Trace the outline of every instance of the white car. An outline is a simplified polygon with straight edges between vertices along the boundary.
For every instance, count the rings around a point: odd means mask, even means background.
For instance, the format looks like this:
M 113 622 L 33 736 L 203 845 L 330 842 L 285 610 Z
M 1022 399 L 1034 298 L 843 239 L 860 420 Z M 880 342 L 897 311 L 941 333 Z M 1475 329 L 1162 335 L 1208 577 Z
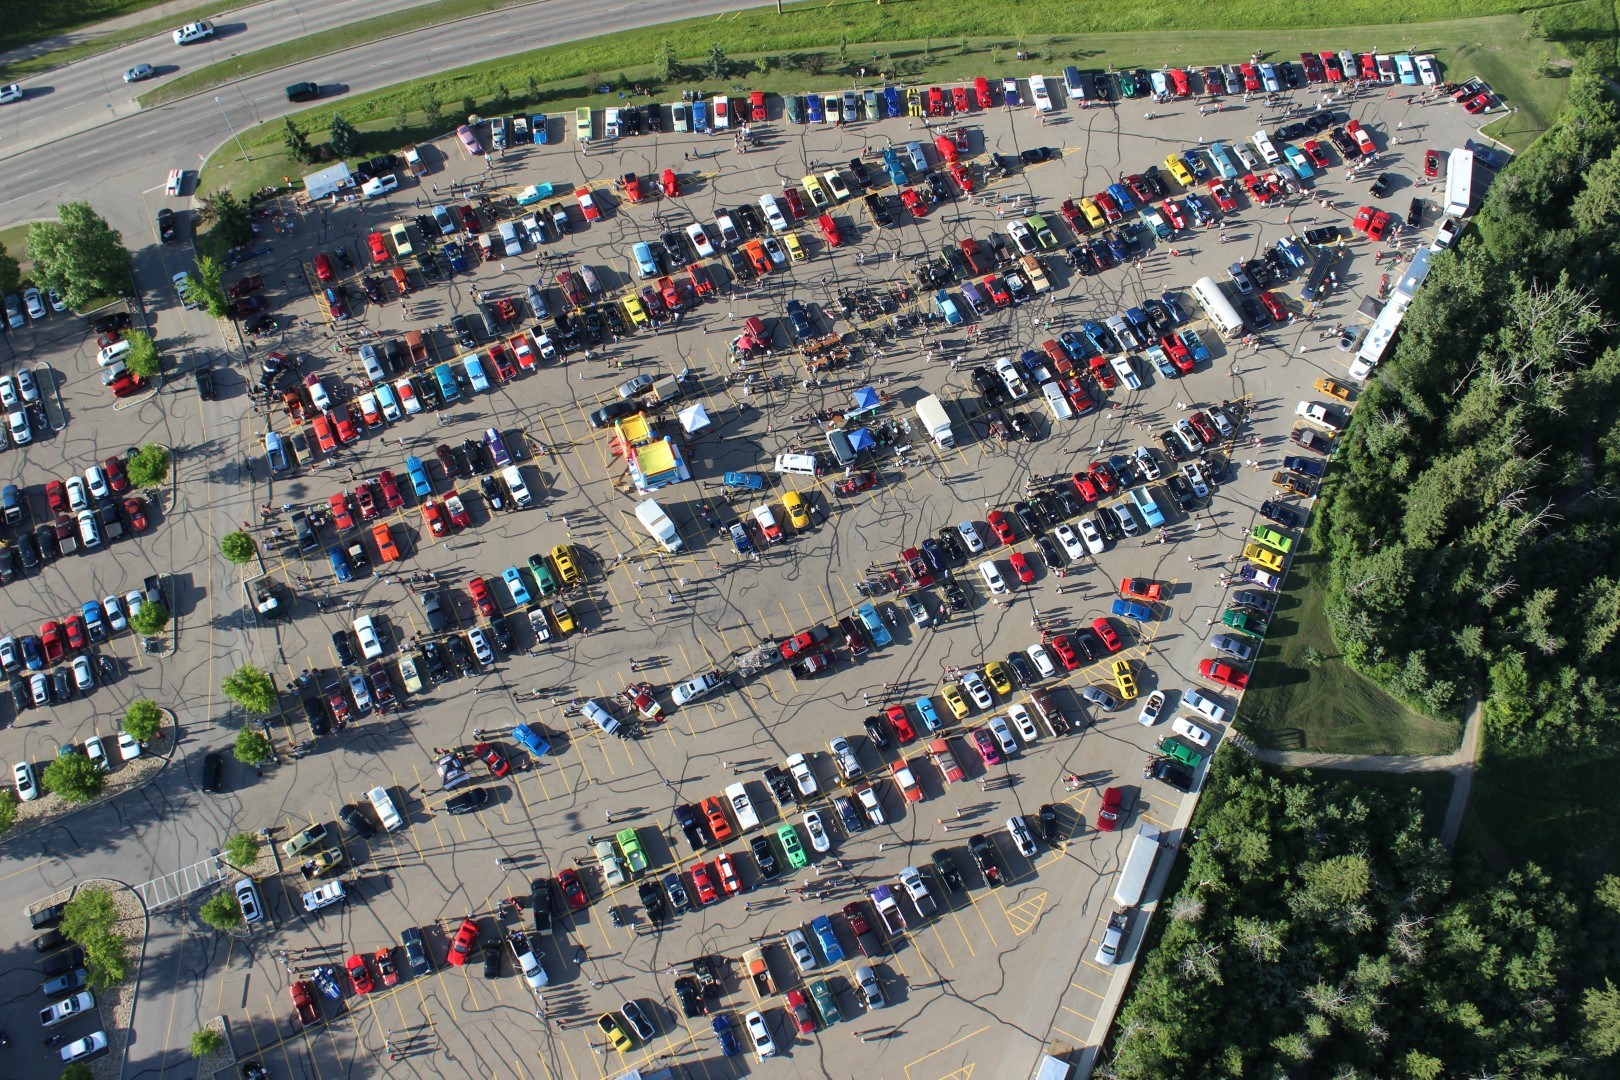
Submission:
M 354 631 L 358 639 L 363 657 L 368 660 L 376 659 L 382 656 L 384 649 L 371 616 L 363 616 L 354 620 L 353 625 Z
M 919 914 L 925 918 L 932 916 L 938 909 L 938 904 L 921 872 L 914 866 L 906 866 L 899 871 L 898 878 L 900 883 L 910 897 Z
M 391 832 L 403 827 L 405 823 L 386 787 L 378 786 L 369 790 L 365 795 L 378 817 L 385 831 Z
M 1137 446 L 1134 456 L 1146 480 L 1150 482 L 1159 480 L 1163 474 L 1157 459 L 1146 446 Z
M 964 672 L 960 677 L 959 682 L 962 689 L 979 709 L 988 709 L 993 707 L 994 699 L 987 685 L 977 671 L 970 670 Z
M 127 623 L 122 606 L 117 596 L 110 595 L 102 599 L 102 604 L 107 620 L 110 632 L 120 632 L 127 628 Z
M 21 403 L 20 395 L 18 394 L 15 382 L 10 375 L 0 376 L 0 406 L 10 410 L 18 407 Z
M 391 173 L 371 178 L 364 183 L 361 188 L 362 195 L 367 198 L 382 196 L 397 190 L 399 186 L 399 180 L 396 174 Z
M 1039 731 L 1028 709 L 1019 703 L 1008 707 L 1008 717 L 1013 726 L 1017 729 L 1019 736 L 1028 744 L 1035 744 L 1039 738 Z
M 87 510 L 77 515 L 77 525 L 82 543 L 87 549 L 100 546 L 101 539 L 95 513 Z
M 263 920 L 263 907 L 258 893 L 252 879 L 242 878 L 237 881 L 234 887 L 234 894 L 242 913 L 244 921 L 248 926 Z
M 1128 390 L 1142 390 L 1142 384 L 1129 355 L 1123 353 L 1115 356 L 1110 360 L 1111 365 Z
M 32 372 L 26 369 L 19 369 L 16 373 L 16 382 L 18 391 L 24 403 L 33 403 L 39 401 L 39 392 Z
M 1225 707 L 1205 693 L 1196 688 L 1190 687 L 1183 691 L 1182 703 L 1188 708 L 1198 713 L 1214 723 L 1224 722 L 1227 712 Z
M 1042 677 L 1049 678 L 1054 677 L 1057 673 L 1057 668 L 1048 651 L 1041 645 L 1037 644 L 1027 648 L 1026 653 Z
M 708 258 L 715 256 L 715 250 L 704 226 L 699 223 L 693 223 L 687 227 L 686 232 L 699 258 Z
M 1212 741 L 1212 735 L 1210 731 L 1184 717 L 1177 717 L 1171 724 L 1172 731 L 1200 748 L 1208 748 Z
M 1439 251 L 1449 247 L 1454 243 L 1461 230 L 1461 224 L 1456 217 L 1447 217 L 1438 226 L 1435 239 L 1431 245 L 1431 251 Z
M 1002 357 L 996 361 L 995 368 L 998 375 L 1005 386 L 1010 396 L 1015 400 L 1026 396 L 1029 392 L 1028 386 L 1011 361 L 1009 357 Z
M 777 232 L 784 232 L 789 228 L 789 224 L 779 205 L 778 201 L 775 195 L 768 193 L 760 196 L 759 203 L 763 214 L 770 228 Z
M 877 825 L 886 824 L 886 816 L 882 808 L 878 792 L 869 783 L 853 791 L 861 807 L 872 824 Z
M 716 673 L 705 673 L 678 685 L 672 690 L 672 699 L 677 706 L 684 706 L 705 696 L 721 684 L 721 680 Z
M 1067 555 L 1071 561 L 1082 559 L 1088 550 L 1072 527 L 1065 523 L 1056 527 L 1054 534 Z
M 1138 717 L 1139 723 L 1145 726 L 1151 726 L 1159 721 L 1162 716 L 1166 701 L 1166 697 L 1162 690 L 1154 690 L 1146 699 Z
M 1007 820 L 1007 829 L 1020 853 L 1027 858 L 1033 858 L 1038 852 L 1036 842 L 1025 818 L 1020 815 L 1014 815 Z
M 81 691 L 88 691 L 94 688 L 94 680 L 89 657 L 81 655 L 73 658 L 71 669 L 76 688 Z M 92 741 L 100 756 L 100 761 L 96 761 L 96 754 L 90 754 L 92 761 L 104 772 L 108 767 L 105 752 L 98 737 L 93 737 L 86 744 L 88 754 Z M 86 546 L 91 546 L 86 540 Z
M 64 1063 L 76 1062 L 90 1057 L 107 1049 L 108 1045 L 108 1038 L 105 1031 L 98 1031 L 62 1047 L 59 1059 Z
M 956 526 L 959 535 L 970 553 L 976 553 L 984 550 L 984 545 L 976 524 L 971 521 L 963 521 Z
M 801 753 L 790 756 L 785 763 L 799 793 L 802 798 L 813 798 L 819 794 L 819 786 L 805 755 Z
M 139 742 L 132 736 L 121 728 L 118 729 L 118 747 L 121 758 L 125 761 L 131 761 L 141 756 L 141 747 Z
M 1105 549 L 1105 541 L 1095 524 L 1088 518 L 1083 518 L 1077 523 L 1086 548 L 1092 555 L 1101 554 Z
M 1009 757 L 1018 753 L 1019 745 L 1006 718 L 998 714 L 990 717 L 987 723 L 988 727 L 1004 754 Z
M 64 485 L 68 501 L 70 511 L 76 514 L 89 508 L 89 500 L 87 487 L 83 478 L 75 475 L 67 478 Z
M 346 899 L 346 894 L 343 885 L 340 881 L 333 881 L 322 885 L 313 890 L 302 894 L 302 903 L 305 911 L 311 913 Z
M 486 667 L 495 663 L 496 658 L 492 647 L 484 630 L 480 627 L 474 627 L 467 632 L 467 640 L 477 661 Z M 597 712 L 603 712 L 598 705 Z
M 614 889 L 625 884 L 627 879 L 623 863 L 619 857 L 617 849 L 612 839 L 599 839 L 596 843 L 594 849 L 607 886 Z
M 32 440 L 32 433 L 28 418 L 25 412 L 19 410 L 7 413 L 7 430 L 12 441 L 18 446 L 30 444 Z
M 1038 112 L 1045 113 L 1053 111 L 1054 105 L 1047 88 L 1045 76 L 1031 74 L 1028 78 L 1032 100 Z
M 756 1057 L 761 1061 L 776 1056 L 777 1049 L 762 1013 L 756 1010 L 745 1015 L 744 1024 L 753 1044 Z
M 85 990 L 53 1003 L 39 1012 L 41 1027 L 48 1028 L 53 1027 L 95 1007 L 95 997 L 91 991 Z
M 13 771 L 18 796 L 21 801 L 31 801 L 39 796 L 39 791 L 35 781 L 33 769 L 29 761 L 15 763 Z
M 155 75 L 155 70 L 152 65 L 143 62 L 135 65 L 125 71 L 122 77 L 124 82 L 131 83 L 143 81 Z
M 830 741 L 828 745 L 834 760 L 835 766 L 841 777 L 846 780 L 851 780 L 861 772 L 857 754 L 852 745 L 847 738 L 840 736 Z
M 320 375 L 312 374 L 306 377 L 305 386 L 313 407 L 318 412 L 328 412 L 332 406 L 332 401 L 321 380 Z
M 520 953 L 514 952 L 516 962 L 522 976 L 531 989 L 538 991 L 549 984 L 549 977 L 541 962 L 531 947 Z
M 1307 421 L 1337 432 L 1343 425 L 1339 417 L 1324 404 L 1308 401 L 1300 401 L 1296 408 L 1296 414 Z
M 1010 590 L 999 570 L 994 559 L 987 559 L 979 564 L 978 569 L 981 576 L 992 593 L 1009 594 Z
M 25 93 L 19 84 L 12 83 L 0 88 L 0 104 L 10 103 L 22 100 Z
M 784 938 L 784 942 L 788 948 L 796 966 L 802 975 L 818 967 L 818 961 L 802 929 L 794 929 L 787 932 Z
M 181 27 L 173 31 L 173 39 L 176 45 L 186 45 L 212 37 L 215 31 L 213 25 L 206 21 L 198 21 Z
M 832 198 L 834 203 L 851 199 L 851 192 L 840 171 L 836 170 L 831 170 L 823 174 L 823 181 Z
M 831 840 L 824 826 L 820 813 L 814 810 L 810 810 L 805 812 L 802 818 L 805 830 L 809 837 L 813 850 L 823 853 L 830 851 Z

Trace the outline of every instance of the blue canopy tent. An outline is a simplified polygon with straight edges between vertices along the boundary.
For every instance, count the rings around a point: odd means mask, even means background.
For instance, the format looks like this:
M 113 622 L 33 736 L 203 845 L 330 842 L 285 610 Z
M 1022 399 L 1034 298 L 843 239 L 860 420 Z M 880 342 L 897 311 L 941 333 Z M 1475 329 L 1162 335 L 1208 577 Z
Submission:
M 848 434 L 852 448 L 857 452 L 873 449 L 877 444 L 877 440 L 867 428 L 859 428 Z

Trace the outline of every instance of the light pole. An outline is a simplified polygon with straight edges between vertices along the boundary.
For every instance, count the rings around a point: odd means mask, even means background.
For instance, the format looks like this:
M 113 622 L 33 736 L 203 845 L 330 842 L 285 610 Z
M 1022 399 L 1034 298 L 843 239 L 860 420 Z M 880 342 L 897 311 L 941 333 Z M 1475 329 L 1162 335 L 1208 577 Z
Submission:
M 221 97 L 216 95 L 214 99 L 216 103 L 220 107 L 222 115 L 226 121 L 227 125 L 231 132 L 245 161 L 251 161 L 250 156 L 246 152 L 244 147 L 233 125 L 223 104 Z

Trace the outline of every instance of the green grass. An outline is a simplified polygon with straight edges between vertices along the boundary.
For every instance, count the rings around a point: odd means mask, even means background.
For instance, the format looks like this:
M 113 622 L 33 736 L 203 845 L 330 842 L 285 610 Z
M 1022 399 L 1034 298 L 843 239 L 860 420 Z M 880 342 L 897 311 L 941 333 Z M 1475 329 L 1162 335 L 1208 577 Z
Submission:
M 524 3 L 531 0 L 433 0 L 421 6 L 345 25 L 244 54 L 188 72 L 140 96 L 137 100 L 143 108 L 149 108 L 250 76 L 283 68 L 313 58 L 328 55 L 366 43 Z
M 465 112 L 564 112 L 583 104 L 601 107 L 619 103 L 618 95 L 593 92 L 599 84 L 650 83 L 652 62 L 662 41 L 680 42 L 679 67 L 667 84 L 657 87 L 658 100 L 678 99 L 681 89 L 703 87 L 711 92 L 737 83 L 772 93 L 844 86 L 860 65 L 909 81 L 946 81 L 984 73 L 1007 74 L 1054 73 L 1070 62 L 1089 67 L 1215 63 L 1249 55 L 1256 41 L 1253 31 L 1126 32 L 1078 37 L 1067 34 L 1043 36 L 887 38 L 875 46 L 851 33 L 843 62 L 827 43 L 841 21 L 866 29 L 886 24 L 911 29 L 923 8 L 952 19 L 930 0 L 820 8 L 819 29 L 804 30 L 793 6 L 783 21 L 750 13 L 717 20 L 692 20 L 546 48 L 494 63 L 446 71 L 435 78 L 348 97 L 298 114 L 298 121 L 315 143 L 324 142 L 332 115 L 339 112 L 362 133 L 361 157 L 445 135 Z M 1511 15 L 1427 24 L 1384 24 L 1326 30 L 1267 31 L 1263 43 L 1278 57 L 1337 43 L 1428 42 L 1457 79 L 1472 73 L 1444 42 L 1461 40 L 1483 55 L 1520 54 L 1516 64 L 1527 71 L 1552 48 L 1525 37 L 1522 17 Z M 242 132 L 254 161 L 243 163 L 232 144 L 217 151 L 203 169 L 201 188 L 249 191 L 310 170 L 283 155 L 280 121 Z M 1549 84 L 1538 97 L 1523 101 L 1521 141 L 1528 142 L 1555 113 L 1563 95 L 1563 80 L 1525 79 Z M 735 70 L 718 80 L 701 75 L 709 41 L 720 42 Z M 1031 6 L 1055 20 L 1060 6 L 1037 0 L 1023 7 L 996 9 L 1002 19 L 1023 18 Z M 815 45 L 825 67 L 817 77 L 803 71 L 807 45 Z M 422 104 L 435 95 L 443 107 L 439 121 L 430 123 Z M 1013 60 L 1020 47 L 1035 54 L 1028 63 Z M 1088 18 L 1088 11 L 1069 12 L 1067 24 Z M 733 50 L 732 41 L 754 42 L 750 51 Z M 1417 10 L 1431 15 L 1437 5 L 1424 3 Z M 754 68 L 756 58 L 766 59 L 768 71 Z
M 33 267 L 28 257 L 26 240 L 27 224 L 19 224 L 0 230 L 0 243 L 8 255 L 18 260 L 22 275 L 26 278 Z
M 1460 724 L 1432 719 L 1413 711 L 1339 659 L 1323 609 L 1327 570 L 1321 558 L 1311 553 L 1307 534 L 1289 570 L 1286 591 L 1282 593 L 1240 712 L 1241 732 L 1258 744 L 1284 750 L 1367 754 L 1446 753 L 1455 749 L 1461 737 Z M 1306 663 L 1312 649 L 1317 662 Z
M 215 18 L 232 10 L 247 6 L 257 0 L 220 0 L 212 4 L 196 6 L 164 18 L 126 27 L 67 47 L 38 53 L 0 66 L 0 81 L 19 81 L 163 33 L 190 22 Z M 37 0 L 21 3 L 16 0 L 0 0 L 0 18 L 8 28 L 5 49 L 11 50 L 108 19 L 154 6 L 158 0 L 89 0 L 83 3 L 42 3 Z M 24 36 L 15 29 L 36 12 L 56 19 L 38 25 L 50 27 L 47 31 Z M 95 13 L 89 17 L 84 17 L 86 11 Z

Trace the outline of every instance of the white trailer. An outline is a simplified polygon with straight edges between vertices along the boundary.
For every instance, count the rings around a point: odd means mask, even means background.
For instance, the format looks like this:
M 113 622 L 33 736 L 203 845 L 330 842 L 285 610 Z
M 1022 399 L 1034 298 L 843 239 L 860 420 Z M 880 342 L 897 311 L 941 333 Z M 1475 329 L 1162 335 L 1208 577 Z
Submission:
M 1160 847 L 1161 833 L 1157 828 L 1149 824 L 1141 824 L 1119 873 L 1113 895 L 1115 901 L 1125 907 L 1133 907 L 1140 903 L 1155 859 Z
M 1193 294 L 1209 319 L 1224 339 L 1231 339 L 1242 335 L 1244 331 L 1244 322 L 1213 277 L 1206 276 L 1197 280 L 1192 287 Z
M 1449 215 L 1460 217 L 1467 214 L 1471 206 L 1474 165 L 1474 151 L 1464 148 L 1456 148 L 1451 151 L 1447 167 L 1445 205 L 1444 212 Z
M 950 419 L 942 403 L 937 395 L 929 395 L 918 401 L 915 407 L 916 414 L 931 438 L 942 448 L 950 448 L 955 446 L 955 438 Z

